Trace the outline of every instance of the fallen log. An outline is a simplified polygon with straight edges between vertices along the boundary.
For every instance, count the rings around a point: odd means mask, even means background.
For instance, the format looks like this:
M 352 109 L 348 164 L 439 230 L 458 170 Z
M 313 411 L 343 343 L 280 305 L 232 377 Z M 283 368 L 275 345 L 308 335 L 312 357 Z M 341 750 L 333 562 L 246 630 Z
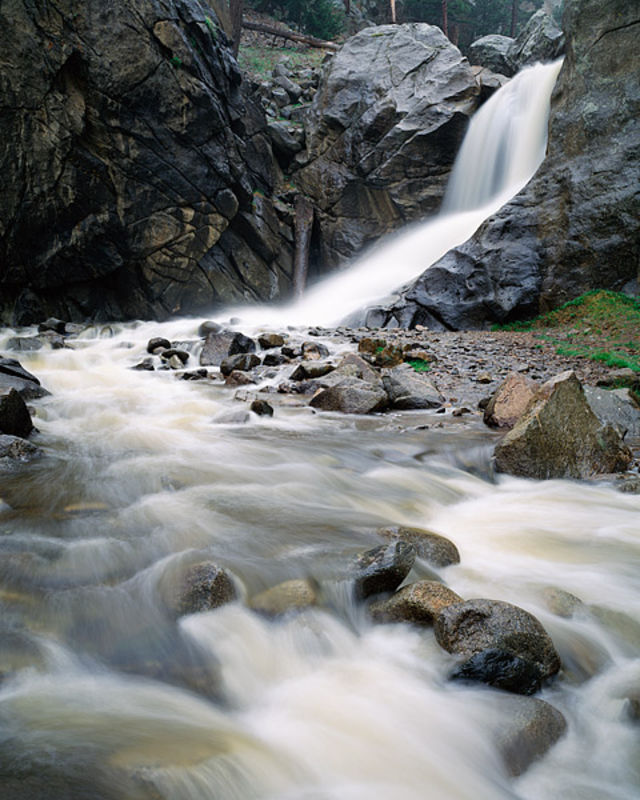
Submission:
M 340 46 L 334 42 L 322 40 L 315 37 L 291 31 L 260 23 L 244 20 L 242 24 L 243 28 L 275 36 L 279 36 L 285 39 L 313 47 L 325 49 L 336 52 Z

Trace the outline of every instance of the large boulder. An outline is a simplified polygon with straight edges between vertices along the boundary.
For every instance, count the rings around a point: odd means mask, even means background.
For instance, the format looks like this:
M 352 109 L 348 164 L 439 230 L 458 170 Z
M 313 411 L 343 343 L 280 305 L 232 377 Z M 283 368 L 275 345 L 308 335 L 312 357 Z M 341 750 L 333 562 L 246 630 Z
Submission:
M 452 674 L 457 679 L 483 682 L 514 693 L 531 694 L 539 689 L 543 682 L 557 673 L 560 667 L 560 660 L 551 639 L 537 619 L 525 610 L 509 603 L 484 599 L 477 599 L 448 605 L 436 615 L 434 626 L 435 635 L 438 642 L 448 652 L 462 656 L 464 660 Z
M 515 42 L 513 38 L 497 34 L 489 34 L 474 41 L 469 48 L 469 58 L 470 62 L 487 68 L 496 73 L 511 77 L 515 71 L 509 55 L 511 49 Z
M 553 19 L 543 8 L 534 13 L 511 46 L 508 51 L 507 57 L 514 73 L 523 67 L 538 62 L 548 62 L 560 57 L 564 51 L 564 35 Z
M 585 291 L 597 288 L 619 289 L 638 276 L 637 242 L 640 231 L 640 200 L 638 174 L 640 143 L 636 130 L 640 107 L 636 38 L 638 21 L 637 4 L 622 0 L 603 4 L 598 0 L 567 0 L 563 23 L 567 43 L 566 56 L 552 100 L 547 157 L 530 183 L 497 213 L 490 217 L 468 241 L 448 253 L 412 284 L 390 308 L 379 313 L 379 324 L 440 326 L 451 329 L 476 328 L 553 308 Z
M 623 443 L 619 432 L 609 425 L 603 425 L 591 409 L 580 383 L 572 371 L 567 371 L 549 380 L 537 390 L 525 412 L 514 426 L 495 447 L 495 466 L 497 471 L 519 476 L 542 479 L 553 478 L 584 478 L 601 473 L 612 473 L 626 469 L 632 461 L 632 453 Z
M 245 93 L 240 74 L 214 12 L 201 0 L 115 0 L 107 5 L 101 0 L 65 0 L 62 6 L 9 0 L 0 8 L 0 45 L 5 61 L 0 80 L 3 190 L 0 194 L 0 315 L 22 325 L 52 314 L 65 319 L 159 317 L 233 301 L 276 298 L 290 286 L 291 251 L 272 200 L 274 162 L 262 111 Z
M 311 198 L 316 208 L 322 260 L 327 267 L 337 265 L 361 250 L 366 244 L 406 222 L 434 212 L 439 207 L 446 181 L 469 118 L 476 106 L 479 89 L 467 60 L 437 27 L 419 23 L 368 28 L 351 37 L 329 63 L 305 123 L 309 163 L 295 175 L 295 184 Z
M 7 393 L 13 388 L 21 395 L 24 400 L 30 400 L 45 396 L 50 393 L 42 387 L 38 378 L 27 370 L 15 359 L 0 357 L 0 393 Z
M 24 438 L 28 437 L 33 428 L 30 414 L 22 397 L 16 390 L 12 388 L 5 394 L 0 394 L 0 434 Z

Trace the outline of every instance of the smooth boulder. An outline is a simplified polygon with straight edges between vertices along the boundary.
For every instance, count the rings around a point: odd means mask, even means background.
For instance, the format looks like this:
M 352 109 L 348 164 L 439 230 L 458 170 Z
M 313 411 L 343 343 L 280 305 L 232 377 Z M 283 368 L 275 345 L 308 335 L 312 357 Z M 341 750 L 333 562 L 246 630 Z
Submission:
M 436 581 L 424 580 L 403 587 L 389 598 L 372 604 L 369 608 L 369 612 L 374 620 L 381 622 L 405 622 L 419 625 L 430 626 L 438 614 L 449 605 L 462 602 L 462 598 L 446 586 Z
M 174 609 L 178 615 L 190 614 L 214 609 L 236 599 L 237 593 L 234 581 L 231 575 L 227 570 L 212 562 L 201 562 L 192 565 L 186 570 L 176 597 L 173 603 Z
M 485 424 L 491 427 L 503 429 L 511 429 L 520 418 L 531 401 L 539 385 L 530 378 L 519 373 L 511 372 L 500 385 L 491 397 L 484 411 L 483 419 Z
M 353 581 L 355 597 L 361 600 L 376 594 L 393 591 L 399 586 L 409 573 L 414 563 L 416 554 L 413 546 L 404 542 L 397 542 L 391 544 L 379 546 L 360 554 L 353 559 L 348 569 L 348 578 Z
M 412 545 L 415 549 L 418 557 L 422 558 L 432 565 L 438 567 L 446 567 L 460 562 L 460 554 L 455 544 L 445 537 L 424 529 L 405 526 L 389 526 L 377 529 L 378 534 L 388 539 L 403 541 Z

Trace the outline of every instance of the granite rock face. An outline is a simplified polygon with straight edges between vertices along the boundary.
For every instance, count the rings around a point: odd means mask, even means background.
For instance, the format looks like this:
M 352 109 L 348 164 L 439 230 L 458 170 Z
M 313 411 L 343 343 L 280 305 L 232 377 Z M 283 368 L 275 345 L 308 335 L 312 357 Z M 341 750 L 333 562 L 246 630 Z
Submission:
M 412 327 L 417 324 L 452 329 L 478 328 L 551 309 L 589 289 L 604 288 L 618 290 L 638 276 L 639 263 L 640 205 L 639 177 L 640 143 L 636 126 L 640 108 L 636 39 L 640 30 L 640 11 L 637 4 L 619 0 L 604 5 L 598 0 L 567 0 L 563 24 L 566 41 L 566 56 L 552 99 L 549 140 L 546 160 L 526 187 L 481 226 L 468 241 L 446 254 L 401 294 L 392 307 L 377 312 L 380 323 Z
M 0 316 L 22 325 L 52 314 L 63 319 L 157 317 L 245 299 L 269 300 L 288 290 L 292 257 L 271 199 L 274 162 L 262 110 L 245 95 L 240 74 L 214 12 L 201 0 L 85 0 L 63 0 L 55 4 L 8 0 L 0 7 L 0 46 L 6 58 L 0 77 L 0 136 L 5 144 L 0 163 Z
M 296 173 L 296 185 L 310 197 L 316 208 L 320 257 L 326 269 L 345 261 L 371 242 L 408 221 L 433 213 L 439 207 L 447 177 L 480 92 L 468 62 L 436 26 L 417 23 L 366 28 L 349 39 L 328 65 L 305 123 L 308 153 L 306 165 Z

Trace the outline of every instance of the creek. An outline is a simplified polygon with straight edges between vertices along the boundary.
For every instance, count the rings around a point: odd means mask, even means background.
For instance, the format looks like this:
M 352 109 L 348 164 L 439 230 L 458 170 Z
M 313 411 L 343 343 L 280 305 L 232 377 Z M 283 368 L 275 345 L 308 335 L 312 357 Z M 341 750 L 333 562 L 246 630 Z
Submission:
M 221 382 L 176 380 L 173 371 L 134 371 L 153 335 L 192 344 L 192 360 L 197 360 L 199 319 L 89 327 L 64 349 L 20 353 L 20 360 L 52 393 L 34 404 L 40 460 L 2 472 L 0 489 L 0 789 L 11 800 L 379 800 L 633 800 L 640 784 L 640 742 L 634 717 L 640 700 L 640 498 L 607 485 L 494 477 L 489 464 L 494 435 L 473 419 L 438 428 L 432 412 L 400 412 L 364 417 L 315 412 L 303 403 L 281 402 L 272 418 L 252 416 L 245 422 L 230 421 L 229 412 L 243 406 Z M 510 776 L 497 743 L 511 716 L 500 691 L 447 681 L 455 659 L 437 646 L 431 628 L 373 624 L 344 584 L 326 581 L 323 605 L 270 621 L 250 610 L 246 599 L 288 578 L 327 575 L 333 565 L 380 543 L 377 527 L 402 524 L 428 528 L 454 541 L 462 560 L 436 574 L 464 598 L 483 597 L 515 603 L 534 614 L 554 639 L 564 670 L 540 695 L 565 715 L 568 731 L 550 751 L 518 778 Z M 250 334 L 263 325 L 285 332 L 296 342 L 309 338 L 308 325 L 323 313 L 340 316 L 362 302 L 345 283 L 347 273 L 310 292 L 298 308 L 243 311 L 242 331 Z M 236 576 L 240 600 L 211 611 L 177 618 L 167 610 L 185 566 L 205 560 L 221 564 Z M 354 269 L 387 264 L 377 297 L 421 271 L 425 264 L 424 230 L 416 229 L 418 257 L 402 276 L 387 268 L 405 261 L 384 246 Z M 497 200 L 495 187 L 489 194 L 453 201 L 458 209 L 479 204 L 465 239 Z M 408 580 L 434 576 L 433 567 L 418 559 Z M 582 601 L 568 611 L 557 604 L 567 591 Z M 512 186 L 527 179 L 498 168 Z M 16 331 L 0 331 L 0 352 L 6 353 L 6 342 Z M 339 353 L 342 340 L 315 337 Z M 282 379 L 281 373 L 263 379 L 262 389 Z

